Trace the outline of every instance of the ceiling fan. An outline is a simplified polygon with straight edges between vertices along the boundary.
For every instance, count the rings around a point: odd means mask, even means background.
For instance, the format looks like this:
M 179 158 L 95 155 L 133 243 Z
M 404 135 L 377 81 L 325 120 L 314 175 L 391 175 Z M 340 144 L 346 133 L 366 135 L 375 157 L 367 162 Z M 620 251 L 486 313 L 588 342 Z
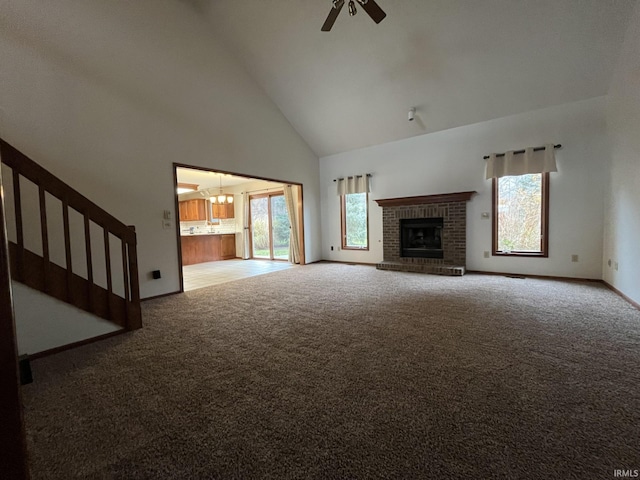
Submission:
M 357 3 L 362 6 L 367 13 L 373 20 L 377 25 L 386 17 L 386 13 L 382 10 L 374 0 L 357 0 Z M 346 0 L 333 0 L 333 6 L 320 31 L 330 31 Z M 357 12 L 355 0 L 348 0 L 348 9 L 350 16 L 354 16 Z

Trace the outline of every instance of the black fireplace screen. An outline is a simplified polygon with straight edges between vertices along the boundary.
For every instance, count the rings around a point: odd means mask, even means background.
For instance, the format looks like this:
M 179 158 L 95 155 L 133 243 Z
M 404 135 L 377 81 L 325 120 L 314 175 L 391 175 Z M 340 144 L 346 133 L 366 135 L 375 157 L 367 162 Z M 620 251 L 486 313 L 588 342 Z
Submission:
M 401 219 L 401 257 L 443 258 L 443 247 L 442 240 L 443 220 L 442 216 L 437 218 L 405 219 Z

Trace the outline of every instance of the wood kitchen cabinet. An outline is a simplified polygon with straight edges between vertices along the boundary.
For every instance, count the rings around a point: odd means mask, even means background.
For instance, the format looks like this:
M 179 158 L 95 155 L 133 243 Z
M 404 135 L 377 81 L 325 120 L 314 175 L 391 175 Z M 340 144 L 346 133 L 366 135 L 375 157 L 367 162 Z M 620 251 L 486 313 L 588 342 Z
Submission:
M 228 204 L 211 204 L 212 214 L 212 218 L 225 219 L 231 219 L 235 217 L 234 210 L 234 204 L 232 203 Z
M 185 235 L 181 237 L 182 265 L 191 265 L 201 263 L 235 258 L 235 234 L 206 234 L 202 235 Z
M 221 259 L 228 259 L 235 258 L 236 254 L 235 234 L 222 234 L 221 237 L 221 250 L 220 248 L 221 255 Z
M 179 213 L 180 221 L 199 221 L 208 220 L 207 213 L 206 199 L 194 199 L 179 202 Z
M 181 221 L 185 221 L 187 216 L 188 216 L 187 207 L 187 202 L 185 201 L 180 201 L 179 204 L 179 220 Z

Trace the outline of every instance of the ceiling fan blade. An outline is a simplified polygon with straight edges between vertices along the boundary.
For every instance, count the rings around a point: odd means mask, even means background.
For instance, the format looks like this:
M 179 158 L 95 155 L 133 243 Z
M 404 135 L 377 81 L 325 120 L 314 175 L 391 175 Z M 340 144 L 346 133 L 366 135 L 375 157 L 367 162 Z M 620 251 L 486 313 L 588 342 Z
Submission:
M 330 12 L 321 29 L 321 31 L 330 31 L 334 24 L 339 13 L 344 5 L 344 0 L 340 0 L 340 1 L 335 3 Z
M 358 2 L 373 20 L 378 25 L 386 16 L 386 14 L 379 6 L 374 0 L 364 0 L 366 1 L 359 0 Z

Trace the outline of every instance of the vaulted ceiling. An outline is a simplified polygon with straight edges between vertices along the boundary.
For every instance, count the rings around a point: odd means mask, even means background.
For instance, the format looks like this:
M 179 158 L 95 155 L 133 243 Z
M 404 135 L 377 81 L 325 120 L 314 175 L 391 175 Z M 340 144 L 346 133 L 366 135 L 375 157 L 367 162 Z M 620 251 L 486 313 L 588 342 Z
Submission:
M 331 32 L 321 32 L 320 28 L 331 8 L 331 0 L 187 0 L 210 24 L 213 33 L 239 60 L 319 157 L 554 105 L 605 95 L 635 0 L 376 0 L 388 16 L 377 26 L 362 9 L 352 18 L 344 7 Z M 407 114 L 411 106 L 417 107 L 416 120 L 408 123 Z

